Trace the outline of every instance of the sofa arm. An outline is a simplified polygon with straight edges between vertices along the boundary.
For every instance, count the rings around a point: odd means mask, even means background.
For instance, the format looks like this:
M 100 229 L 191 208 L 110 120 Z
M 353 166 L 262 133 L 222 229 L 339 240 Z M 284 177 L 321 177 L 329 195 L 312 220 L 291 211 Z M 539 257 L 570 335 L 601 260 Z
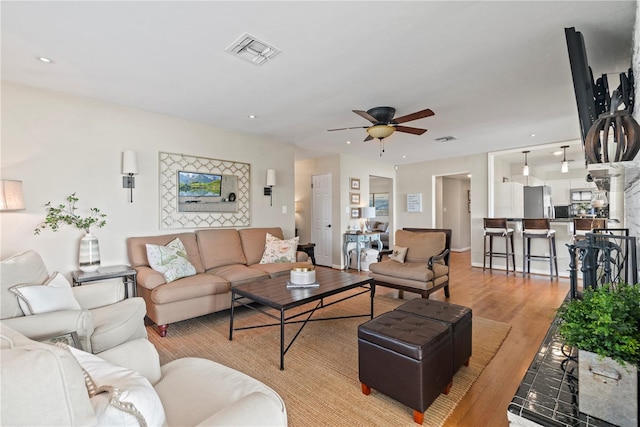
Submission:
M 162 273 L 156 271 L 149 267 L 145 266 L 136 266 L 137 274 L 137 285 L 149 290 L 152 290 L 157 287 L 161 285 L 167 283 Z
M 443 251 L 438 255 L 430 257 L 428 261 L 428 268 L 432 270 L 434 262 L 445 259 L 445 256 L 449 254 L 449 249 L 446 249 Z
M 19 317 L 3 319 L 2 322 L 29 338 L 35 340 L 40 340 L 57 336 L 73 332 L 77 332 L 84 350 L 90 348 L 90 338 L 94 331 L 93 317 L 88 310 L 64 310 L 58 311 Z
M 280 404 L 276 405 L 273 397 L 261 392 L 253 392 L 224 407 L 201 422 L 199 426 L 259 426 L 287 426 L 287 415 L 284 403 L 281 399 Z
M 161 379 L 161 373 L 159 355 L 153 344 L 148 339 L 140 338 L 135 340 L 126 342 L 117 346 L 99 353 L 98 356 L 107 361 L 116 365 L 136 371 L 148 379 L 151 384 L 154 384 Z
M 377 261 L 380 262 L 382 261 L 382 257 L 385 255 L 390 255 L 394 252 L 391 250 L 381 250 L 383 251 L 379 251 Z

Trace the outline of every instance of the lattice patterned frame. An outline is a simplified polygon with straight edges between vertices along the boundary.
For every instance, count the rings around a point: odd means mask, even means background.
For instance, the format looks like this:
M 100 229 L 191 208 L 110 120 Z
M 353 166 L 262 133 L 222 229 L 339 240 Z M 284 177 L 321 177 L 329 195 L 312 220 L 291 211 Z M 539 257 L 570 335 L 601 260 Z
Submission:
M 160 202 L 160 229 L 193 228 L 220 227 L 238 227 L 250 225 L 250 164 L 246 163 L 201 157 L 173 153 L 159 152 L 159 180 Z M 238 184 L 236 199 L 239 209 L 235 212 L 178 212 L 178 203 L 177 174 L 178 170 L 186 170 L 205 173 L 228 175 L 237 176 Z

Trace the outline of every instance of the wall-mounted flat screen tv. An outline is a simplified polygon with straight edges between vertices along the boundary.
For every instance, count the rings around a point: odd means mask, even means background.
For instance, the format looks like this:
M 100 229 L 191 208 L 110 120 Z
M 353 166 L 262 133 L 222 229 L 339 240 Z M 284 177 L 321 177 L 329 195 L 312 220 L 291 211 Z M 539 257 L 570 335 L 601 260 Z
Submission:
M 221 197 L 221 185 L 222 175 L 205 173 L 178 171 L 179 197 Z

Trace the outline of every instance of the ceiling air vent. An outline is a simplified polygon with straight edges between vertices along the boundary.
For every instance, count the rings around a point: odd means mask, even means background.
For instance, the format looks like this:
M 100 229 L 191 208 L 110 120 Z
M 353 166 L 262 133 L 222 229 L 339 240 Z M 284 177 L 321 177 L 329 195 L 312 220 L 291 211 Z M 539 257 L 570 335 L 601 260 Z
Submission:
M 454 140 L 457 140 L 457 138 L 453 136 L 443 136 L 445 137 L 436 138 L 435 141 L 442 142 L 446 142 Z
M 262 65 L 273 58 L 281 52 L 281 50 L 261 41 L 247 33 L 245 33 L 224 50 L 225 51 L 239 58 L 257 65 Z

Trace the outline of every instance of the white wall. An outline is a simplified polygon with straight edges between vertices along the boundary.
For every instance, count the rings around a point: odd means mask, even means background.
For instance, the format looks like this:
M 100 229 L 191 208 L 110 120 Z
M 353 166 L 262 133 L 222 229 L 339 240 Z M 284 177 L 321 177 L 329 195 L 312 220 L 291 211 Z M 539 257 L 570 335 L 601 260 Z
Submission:
M 77 268 L 77 251 L 82 231 L 66 226 L 58 232 L 44 230 L 40 236 L 33 236 L 33 229 L 45 218 L 45 202 L 62 203 L 68 195 L 75 192 L 80 200 L 78 206 L 84 212 L 94 206 L 107 213 L 107 226 L 91 230 L 99 239 L 103 266 L 128 262 L 125 241 L 126 237 L 170 233 L 178 230 L 159 230 L 158 153 L 162 151 L 249 163 L 251 167 L 250 187 L 251 213 L 250 227 L 281 226 L 286 237 L 294 236 L 294 149 L 292 145 L 240 133 L 228 131 L 180 119 L 96 101 L 3 82 L 2 87 L 1 178 L 22 180 L 26 211 L 0 213 L 1 257 L 5 258 L 26 249 L 35 249 L 41 254 L 50 271 L 58 270 L 66 274 Z M 138 155 L 139 169 L 132 204 L 128 203 L 128 190 L 122 188 L 121 156 L 122 150 L 135 150 Z M 269 207 L 269 198 L 262 195 L 267 168 L 277 169 L 277 185 L 273 190 L 273 207 Z M 287 206 L 287 214 L 282 213 L 282 206 Z

